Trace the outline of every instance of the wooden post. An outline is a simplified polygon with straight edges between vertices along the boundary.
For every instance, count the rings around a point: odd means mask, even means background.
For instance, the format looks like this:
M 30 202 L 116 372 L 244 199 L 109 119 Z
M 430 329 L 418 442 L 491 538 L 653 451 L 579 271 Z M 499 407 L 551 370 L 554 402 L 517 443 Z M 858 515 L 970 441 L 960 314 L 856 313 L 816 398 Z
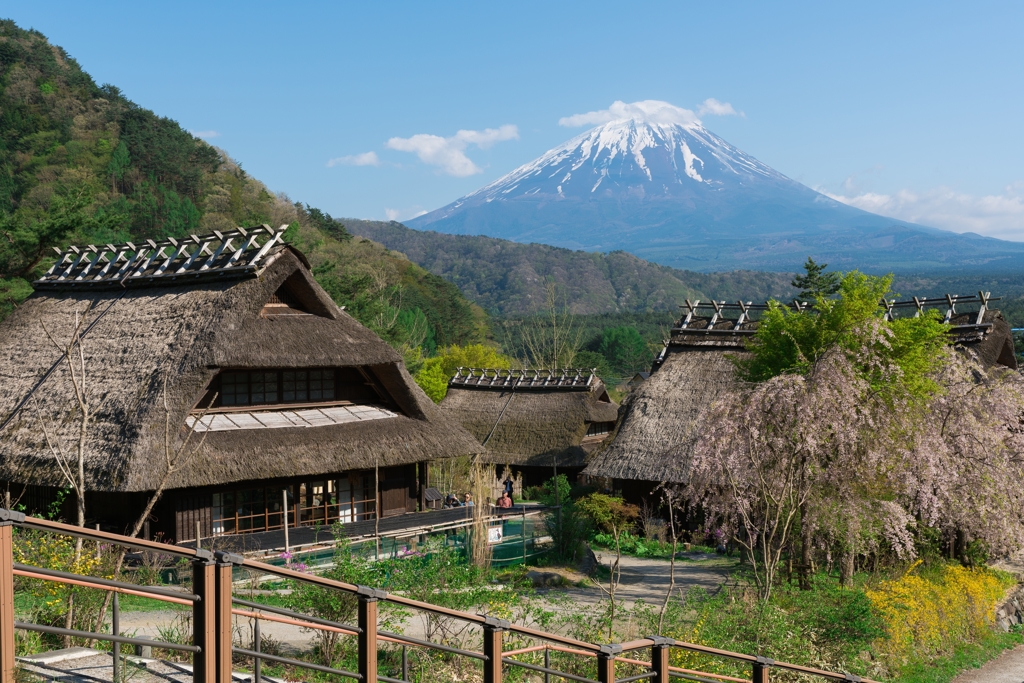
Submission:
M 254 622 L 254 636 L 253 651 L 257 653 L 257 654 L 261 652 L 261 641 L 260 620 L 258 617 Z M 262 659 L 257 655 L 254 659 L 254 664 L 253 683 L 261 683 L 262 673 Z
M 112 635 L 117 636 L 121 636 L 119 622 L 120 613 L 119 604 L 119 593 L 114 591 L 112 595 Z M 120 643 L 112 642 L 113 655 L 112 678 L 114 683 L 121 683 L 120 661 L 121 653 L 121 648 Z
M 214 600 L 215 604 L 216 652 L 216 666 L 217 674 L 216 683 L 232 683 L 232 664 L 233 630 L 232 599 L 233 569 L 236 564 L 241 564 L 242 560 L 240 556 L 223 552 L 217 552 L 216 577 L 216 584 Z
M 359 585 L 357 589 L 358 605 L 358 625 L 360 629 L 357 646 L 358 670 L 362 683 L 378 683 L 378 647 L 377 630 L 378 600 L 386 597 L 385 591 Z
M 670 683 L 669 657 L 671 650 L 671 646 L 675 641 L 671 638 L 660 636 L 649 636 L 648 638 L 653 641 L 651 656 L 652 666 L 652 672 L 656 675 L 652 680 L 656 683 Z
M 0 683 L 15 683 L 15 633 L 13 551 L 13 518 L 20 513 L 14 513 L 5 509 L 0 512 Z
M 597 656 L 598 672 L 597 680 L 601 683 L 614 683 L 615 679 L 615 662 L 616 658 L 622 651 L 621 645 L 615 644 L 601 646 Z
M 503 632 L 509 628 L 510 621 L 487 616 L 483 628 L 483 653 L 486 658 L 484 662 L 483 683 L 501 683 L 503 670 L 502 665 L 502 644 Z
M 522 510 L 521 532 L 522 540 L 522 544 L 523 564 L 525 568 L 527 561 L 527 550 L 526 527 L 526 514 L 525 505 L 523 505 Z
M 290 557 L 288 557 L 290 553 L 289 545 L 288 518 L 287 488 L 282 491 L 283 502 L 282 509 L 282 522 L 283 526 L 285 550 L 286 566 L 290 566 Z
M 758 656 L 757 661 L 753 663 L 752 679 L 752 683 L 769 683 L 769 668 L 774 664 L 774 660 L 760 656 Z
M 194 654 L 193 665 L 193 683 L 216 683 L 216 640 L 215 636 L 216 614 L 215 596 L 216 566 L 212 559 L 212 553 L 205 551 L 192 562 L 193 576 L 193 592 L 201 598 L 193 604 L 193 644 L 201 648 L 200 652 Z

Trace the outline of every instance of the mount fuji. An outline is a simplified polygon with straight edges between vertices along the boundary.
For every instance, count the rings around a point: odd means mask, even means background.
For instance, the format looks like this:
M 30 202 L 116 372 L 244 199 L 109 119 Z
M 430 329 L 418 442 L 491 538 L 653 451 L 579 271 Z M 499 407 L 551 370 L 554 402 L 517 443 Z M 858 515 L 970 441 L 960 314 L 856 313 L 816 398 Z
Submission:
M 623 250 L 664 265 L 702 271 L 736 269 L 797 270 L 808 255 L 837 268 L 871 271 L 919 272 L 983 268 L 1003 271 L 1024 269 L 1024 245 L 971 234 L 958 234 L 887 218 L 842 204 L 791 179 L 735 147 L 705 128 L 695 116 L 645 116 L 642 110 L 631 117 L 612 119 L 572 139 L 482 188 L 443 207 L 407 222 L 410 227 L 452 234 L 475 234 L 590 251 Z M 691 112 L 666 105 L 677 112 Z

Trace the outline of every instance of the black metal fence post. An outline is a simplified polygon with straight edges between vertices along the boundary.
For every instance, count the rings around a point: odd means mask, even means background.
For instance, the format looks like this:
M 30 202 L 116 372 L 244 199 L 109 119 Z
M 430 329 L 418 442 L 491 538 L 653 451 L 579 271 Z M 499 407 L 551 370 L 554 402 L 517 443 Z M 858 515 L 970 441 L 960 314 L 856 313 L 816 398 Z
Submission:
M 550 669 L 550 649 L 545 645 L 544 654 L 544 669 Z M 550 673 L 545 671 L 544 676 L 544 683 L 551 683 Z

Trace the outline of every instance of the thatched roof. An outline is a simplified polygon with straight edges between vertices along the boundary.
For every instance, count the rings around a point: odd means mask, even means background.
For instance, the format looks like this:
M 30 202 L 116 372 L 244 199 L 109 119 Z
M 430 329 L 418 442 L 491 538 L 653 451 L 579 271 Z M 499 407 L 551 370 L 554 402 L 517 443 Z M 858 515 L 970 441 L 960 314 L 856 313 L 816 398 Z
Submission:
M 609 445 L 594 457 L 583 472 L 593 476 L 661 482 L 683 483 L 687 480 L 689 461 L 685 458 L 665 456 L 670 452 L 686 453 L 700 435 L 699 423 L 704 410 L 725 392 L 736 386 L 734 367 L 726 355 L 731 351 L 712 342 L 704 346 L 695 345 L 674 349 L 665 356 L 659 368 L 629 394 L 623 402 L 620 421 Z M 732 349 L 731 354 L 742 353 Z
M 690 305 L 689 314 L 680 320 L 649 378 L 634 389 L 623 402 L 620 421 L 608 446 L 594 457 L 583 472 L 593 476 L 656 482 L 683 483 L 687 482 L 689 462 L 687 454 L 701 434 L 699 426 L 705 419 L 705 413 L 719 397 L 739 386 L 732 359 L 744 357 L 744 343 L 756 329 L 758 321 L 738 318 L 744 311 L 734 304 L 731 318 L 725 310 L 696 315 L 696 305 Z M 967 313 L 953 312 L 947 316 L 954 342 L 959 348 L 972 350 L 986 367 L 1000 364 L 1017 369 L 1010 327 L 998 311 L 989 309 L 987 295 L 975 297 L 951 297 L 962 309 L 973 303 L 977 310 Z M 896 308 L 916 309 L 912 301 L 895 303 Z M 919 303 L 933 300 L 917 299 Z
M 601 445 L 605 437 L 585 437 L 589 423 L 615 423 L 619 405 L 609 400 L 604 384 L 590 372 L 530 371 L 520 375 L 517 371 L 461 371 L 451 383 L 441 407 L 446 416 L 459 423 L 486 446 L 485 462 L 501 465 L 508 464 L 539 466 L 579 467 L 585 464 L 588 454 Z
M 141 279 L 116 289 L 71 283 L 43 285 L 0 325 L 0 424 L 9 421 L 0 433 L 0 480 L 47 485 L 64 485 L 44 438 L 43 424 L 72 452 L 79 424 L 68 367 L 46 333 L 63 345 L 73 336 L 77 315 L 85 315 L 84 350 L 87 386 L 94 415 L 87 430 L 87 488 L 106 491 L 142 491 L 154 489 L 165 471 L 164 424 L 168 414 L 172 441 L 177 446 L 186 433 L 185 422 L 221 369 L 362 367 L 390 399 L 386 419 L 321 422 L 322 426 L 211 431 L 193 461 L 171 478 L 170 488 L 220 484 L 252 479 L 312 475 L 408 463 L 480 452 L 481 446 L 456 424 L 450 423 L 409 377 L 398 353 L 337 306 L 313 279 L 303 255 L 292 248 L 277 244 L 266 250 L 256 266 L 190 280 Z M 22 409 L 13 412 L 26 396 L 31 396 Z M 165 381 L 168 412 L 163 409 Z

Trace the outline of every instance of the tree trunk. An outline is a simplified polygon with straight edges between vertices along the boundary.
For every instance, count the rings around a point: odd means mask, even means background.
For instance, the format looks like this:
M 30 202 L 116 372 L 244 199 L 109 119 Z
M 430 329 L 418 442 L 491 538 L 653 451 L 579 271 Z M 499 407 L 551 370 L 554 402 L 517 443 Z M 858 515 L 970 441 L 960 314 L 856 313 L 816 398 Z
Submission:
M 842 586 L 847 587 L 851 586 L 854 573 L 855 558 L 855 554 L 851 545 L 848 544 L 841 549 L 840 554 L 839 568 L 840 574 L 839 579 Z
M 811 546 L 812 542 L 810 525 L 807 522 L 806 505 L 801 505 L 801 555 L 799 570 L 798 568 L 800 590 L 810 590 L 811 586 L 810 581 L 810 573 L 812 569 Z

